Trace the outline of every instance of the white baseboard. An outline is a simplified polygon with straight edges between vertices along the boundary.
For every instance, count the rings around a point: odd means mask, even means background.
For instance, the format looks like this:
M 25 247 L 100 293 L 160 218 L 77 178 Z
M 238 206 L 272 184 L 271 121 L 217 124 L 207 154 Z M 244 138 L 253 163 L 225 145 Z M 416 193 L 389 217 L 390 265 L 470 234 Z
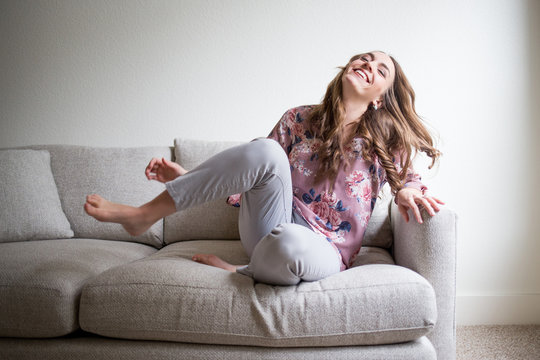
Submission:
M 456 321 L 457 325 L 513 325 L 540 324 L 540 294 L 520 294 L 516 295 L 458 295 L 456 306 Z

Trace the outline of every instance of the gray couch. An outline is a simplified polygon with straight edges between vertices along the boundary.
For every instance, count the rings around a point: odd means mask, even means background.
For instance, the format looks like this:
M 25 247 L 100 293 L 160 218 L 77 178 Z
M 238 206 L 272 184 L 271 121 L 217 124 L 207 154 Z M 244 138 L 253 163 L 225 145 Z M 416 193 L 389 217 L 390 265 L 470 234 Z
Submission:
M 174 147 L 102 148 L 52 145 L 0 151 L 0 359 L 363 359 L 455 359 L 455 277 L 456 215 L 446 208 L 422 225 L 404 222 L 390 196 L 385 196 L 378 201 L 365 238 L 363 248 L 353 268 L 320 281 L 288 287 L 271 286 L 255 282 L 250 278 L 193 262 L 190 257 L 197 252 L 214 253 L 233 263 L 243 264 L 248 261 L 238 240 L 237 209 L 226 205 L 223 199 L 175 214 L 156 224 L 142 236 L 130 237 L 119 225 L 98 223 L 83 212 L 85 194 L 98 193 L 114 201 L 135 205 L 145 203 L 165 189 L 162 184 L 145 180 L 144 169 L 151 157 L 174 159 L 188 169 L 233 143 L 204 142 L 176 139 Z

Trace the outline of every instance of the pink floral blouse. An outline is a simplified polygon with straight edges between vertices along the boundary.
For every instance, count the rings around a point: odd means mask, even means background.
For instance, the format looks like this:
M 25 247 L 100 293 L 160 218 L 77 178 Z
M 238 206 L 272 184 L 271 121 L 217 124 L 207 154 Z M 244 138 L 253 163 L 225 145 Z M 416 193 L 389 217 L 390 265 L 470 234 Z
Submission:
M 339 170 L 332 190 L 330 180 L 315 184 L 314 179 L 319 164 L 317 153 L 322 141 L 313 136 L 313 132 L 305 120 L 314 106 L 301 106 L 287 111 L 276 125 L 268 137 L 277 141 L 287 153 L 291 167 L 293 190 L 293 209 L 309 223 L 315 232 L 325 236 L 334 247 L 342 259 L 342 270 L 350 267 L 359 252 L 367 225 L 381 189 L 386 182 L 386 175 L 384 169 L 376 160 L 375 164 L 361 157 L 362 138 L 354 138 L 345 149 L 345 155 L 351 162 L 346 171 L 343 166 Z M 414 187 L 425 192 L 426 187 L 421 183 L 421 177 L 410 170 L 404 186 Z M 227 201 L 232 205 L 239 206 L 240 195 L 233 195 Z

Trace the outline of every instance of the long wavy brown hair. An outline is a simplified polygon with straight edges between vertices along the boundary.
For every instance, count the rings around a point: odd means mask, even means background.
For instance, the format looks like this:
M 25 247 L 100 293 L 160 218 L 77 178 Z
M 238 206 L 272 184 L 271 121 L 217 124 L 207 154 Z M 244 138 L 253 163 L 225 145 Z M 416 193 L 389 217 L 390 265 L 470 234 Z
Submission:
M 415 109 L 415 94 L 401 67 L 394 58 L 390 56 L 395 68 L 395 77 L 393 83 L 383 96 L 382 107 L 376 110 L 370 105 L 360 118 L 354 132 L 356 137 L 363 138 L 362 156 L 366 159 L 373 162 L 378 161 L 385 170 L 387 180 L 394 195 L 402 188 L 408 170 L 411 166 L 413 153 L 420 151 L 425 153 L 432 159 L 431 168 L 441 154 L 433 145 L 433 139 Z M 314 181 L 318 183 L 326 179 L 335 179 L 344 157 L 345 138 L 343 125 L 345 117 L 345 111 L 342 99 L 342 78 L 350 63 L 360 58 L 361 54 L 352 57 L 346 67 L 340 67 L 341 70 L 329 84 L 325 95 L 321 104 L 315 106 L 308 118 L 316 137 L 322 141 L 318 154 L 320 165 Z

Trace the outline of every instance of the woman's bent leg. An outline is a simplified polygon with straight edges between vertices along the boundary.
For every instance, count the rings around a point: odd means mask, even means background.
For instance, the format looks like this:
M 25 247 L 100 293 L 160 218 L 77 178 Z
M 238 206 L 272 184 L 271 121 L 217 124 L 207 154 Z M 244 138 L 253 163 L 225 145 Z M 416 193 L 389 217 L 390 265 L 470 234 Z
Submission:
M 278 224 L 291 222 L 292 204 L 292 189 L 290 167 L 287 157 L 283 149 L 276 141 L 269 139 L 259 139 L 221 152 L 186 174 L 166 184 L 167 190 L 174 201 L 177 210 L 182 210 L 201 203 L 221 198 L 238 193 L 242 193 L 239 221 L 239 228 L 241 240 L 246 252 L 250 257 L 257 242 L 274 228 Z
M 291 223 L 276 226 L 269 234 L 262 238 L 254 250 L 249 265 L 236 269 L 239 273 L 253 277 L 257 281 L 275 285 L 294 285 L 302 281 L 317 281 L 339 272 L 341 267 L 341 261 L 335 250 L 324 237 L 301 225 Z
M 314 233 L 303 220 L 302 225 L 292 224 L 292 200 L 293 194 L 290 167 L 286 154 L 277 142 L 267 139 L 261 139 L 224 151 L 178 179 L 167 184 L 167 188 L 174 200 L 179 211 L 201 201 L 208 201 L 236 193 L 242 193 L 239 221 L 239 228 L 242 244 L 250 259 L 249 265 L 238 268 L 236 272 L 253 277 L 257 281 L 278 285 L 294 285 L 301 281 L 316 281 L 340 271 L 341 261 L 335 250 L 324 237 Z M 195 255 L 195 260 L 231 271 L 235 267 L 211 255 Z M 190 173 L 193 179 L 189 178 Z

